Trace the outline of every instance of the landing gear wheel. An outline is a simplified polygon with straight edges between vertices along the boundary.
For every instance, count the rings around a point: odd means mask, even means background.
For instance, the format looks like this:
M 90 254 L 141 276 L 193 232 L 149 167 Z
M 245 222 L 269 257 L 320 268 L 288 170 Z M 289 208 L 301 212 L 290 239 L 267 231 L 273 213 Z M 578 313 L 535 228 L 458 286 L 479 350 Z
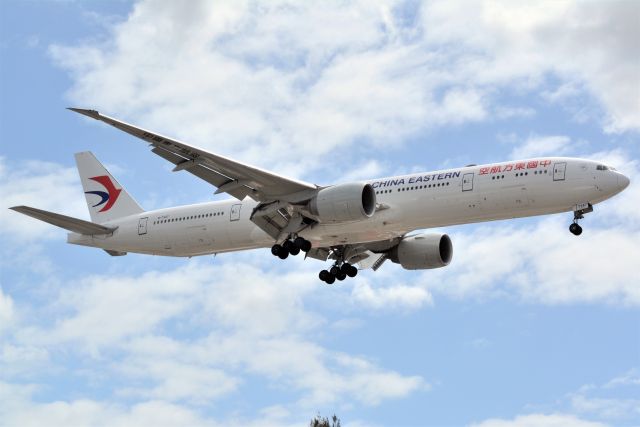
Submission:
M 347 276 L 351 277 L 351 278 L 355 277 L 358 273 L 358 269 L 356 267 L 352 266 L 350 266 L 349 270 L 346 272 Z
M 347 276 L 344 272 L 340 271 L 336 276 L 336 279 L 340 281 L 343 281 Z
M 319 274 L 319 279 L 322 281 L 327 282 L 327 281 L 331 275 L 328 270 L 321 270 Z
M 334 265 L 334 267 L 333 265 L 329 271 L 332 276 L 337 276 L 337 275 L 340 271 L 339 267 L 338 267 Z
M 299 248 L 293 244 L 292 244 L 289 249 L 289 253 L 294 256 L 298 255 L 300 252 L 300 248 Z
M 345 262 L 345 264 L 344 262 L 340 268 L 340 271 L 346 274 L 347 274 L 351 267 L 351 265 Z
M 330 285 L 334 283 L 336 279 L 335 276 L 331 275 L 329 275 L 329 276 L 325 281 L 326 283 Z
M 310 242 L 305 239 L 301 237 L 297 237 L 293 240 L 293 244 L 302 251 L 306 253 L 307 252 L 311 249 L 311 242 Z
M 282 247 L 288 251 L 288 253 L 293 246 L 294 246 L 292 242 L 289 240 L 287 240 L 282 243 Z
M 577 236 L 581 235 L 582 231 L 582 227 L 576 223 L 572 223 L 569 227 L 569 231 L 573 234 Z
M 283 248 L 278 244 L 276 244 L 272 246 L 271 251 L 272 255 L 277 256 L 279 256 L 280 250 Z
M 289 256 L 289 252 L 283 245 L 278 252 L 278 257 L 283 260 L 287 258 Z

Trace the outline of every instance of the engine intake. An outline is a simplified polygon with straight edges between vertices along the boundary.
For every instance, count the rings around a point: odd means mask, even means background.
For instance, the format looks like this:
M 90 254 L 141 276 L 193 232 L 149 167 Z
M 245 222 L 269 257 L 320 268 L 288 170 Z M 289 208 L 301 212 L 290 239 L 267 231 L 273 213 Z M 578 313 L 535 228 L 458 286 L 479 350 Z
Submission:
M 451 240 L 447 234 L 435 233 L 430 234 L 422 234 L 406 237 L 396 246 L 390 250 L 388 257 L 391 261 L 398 263 L 404 268 L 410 270 L 439 268 L 448 265 L 452 259 L 453 249 Z
M 340 222 L 360 220 L 369 218 L 374 214 L 376 206 L 376 196 L 375 191 L 370 184 L 362 183 L 346 183 L 325 188 L 319 191 L 317 195 L 309 202 L 309 211 L 319 218 L 320 222 Z

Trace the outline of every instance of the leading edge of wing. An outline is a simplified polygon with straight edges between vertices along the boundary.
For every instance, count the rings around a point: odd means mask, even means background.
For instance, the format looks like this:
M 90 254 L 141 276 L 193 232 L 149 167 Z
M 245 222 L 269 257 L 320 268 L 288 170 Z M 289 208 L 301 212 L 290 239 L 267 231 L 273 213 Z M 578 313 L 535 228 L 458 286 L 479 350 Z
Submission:
M 193 161 L 197 159 L 205 159 L 207 166 L 211 165 L 215 171 L 239 182 L 253 182 L 265 196 L 275 196 L 289 194 L 306 190 L 316 190 L 317 186 L 306 182 L 282 176 L 266 170 L 240 162 L 158 134 L 113 118 L 100 113 L 96 110 L 76 108 L 68 108 L 69 110 L 106 123 L 118 129 L 147 142 L 153 146 L 169 151 Z

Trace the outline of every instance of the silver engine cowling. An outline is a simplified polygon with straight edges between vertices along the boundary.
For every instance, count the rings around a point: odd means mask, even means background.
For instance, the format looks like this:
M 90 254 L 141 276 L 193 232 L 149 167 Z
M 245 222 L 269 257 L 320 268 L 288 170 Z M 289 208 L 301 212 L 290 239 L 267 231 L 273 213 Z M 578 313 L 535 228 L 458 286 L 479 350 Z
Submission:
M 345 183 L 321 189 L 314 198 L 310 200 L 308 207 L 310 212 L 317 217 L 321 223 L 343 222 L 348 221 L 362 220 L 370 217 L 374 214 L 376 206 L 376 196 L 375 191 L 370 184 L 362 183 Z
M 451 240 L 447 234 L 437 233 L 428 234 L 424 233 L 417 235 L 406 237 L 396 246 L 389 251 L 388 258 L 392 261 L 399 264 L 404 268 L 410 270 L 439 268 L 448 265 L 452 259 L 453 249 Z

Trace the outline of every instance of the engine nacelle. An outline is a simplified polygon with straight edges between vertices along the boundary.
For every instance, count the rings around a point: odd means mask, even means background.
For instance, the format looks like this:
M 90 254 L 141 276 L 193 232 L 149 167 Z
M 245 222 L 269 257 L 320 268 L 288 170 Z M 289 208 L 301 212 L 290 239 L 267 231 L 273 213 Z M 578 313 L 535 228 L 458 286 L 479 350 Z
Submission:
M 318 193 L 309 203 L 309 210 L 313 215 L 317 216 L 322 223 L 331 222 L 339 222 L 360 220 L 369 218 L 374 214 L 376 206 L 376 196 L 375 191 L 370 184 L 362 183 L 348 183 L 337 185 L 322 189 Z
M 451 240 L 447 234 L 435 234 L 420 234 L 404 238 L 398 245 L 391 249 L 388 256 L 391 261 L 398 263 L 404 268 L 410 270 L 439 268 L 448 265 L 452 259 L 453 249 Z

